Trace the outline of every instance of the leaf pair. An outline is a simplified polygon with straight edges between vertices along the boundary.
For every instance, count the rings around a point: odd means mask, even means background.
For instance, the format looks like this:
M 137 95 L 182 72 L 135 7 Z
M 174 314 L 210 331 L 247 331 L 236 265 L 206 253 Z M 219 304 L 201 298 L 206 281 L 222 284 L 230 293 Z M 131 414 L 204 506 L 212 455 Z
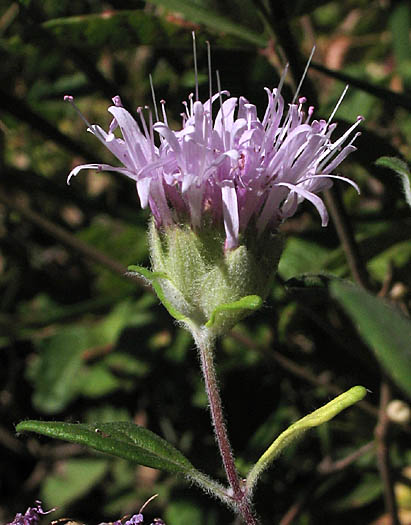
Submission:
M 146 466 L 181 475 L 195 483 L 207 492 L 211 493 L 229 506 L 233 506 L 233 501 L 223 486 L 197 470 L 185 456 L 169 443 L 149 430 L 129 422 L 118 422 L 95 424 L 76 424 L 61 422 L 50 422 L 29 420 L 19 423 L 16 428 L 17 432 L 34 432 L 47 436 L 87 446 L 103 453 L 115 456 Z M 261 473 L 265 470 L 290 442 L 301 436 L 304 432 L 325 422 L 330 420 L 343 410 L 362 399 L 366 393 L 365 387 L 357 386 L 336 398 L 324 406 L 293 424 L 279 436 L 261 457 L 251 470 L 247 478 L 247 490 L 251 493 Z

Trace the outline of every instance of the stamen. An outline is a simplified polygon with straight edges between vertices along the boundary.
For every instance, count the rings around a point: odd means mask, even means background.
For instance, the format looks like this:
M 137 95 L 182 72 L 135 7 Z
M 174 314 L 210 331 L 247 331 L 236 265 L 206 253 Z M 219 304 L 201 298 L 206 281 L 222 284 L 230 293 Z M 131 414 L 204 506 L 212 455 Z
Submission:
M 209 41 L 206 41 L 207 49 L 208 74 L 209 92 L 209 114 L 208 123 L 209 125 L 208 134 L 210 138 L 212 134 L 213 121 L 212 116 L 212 75 L 211 52 L 211 46 Z
M 137 112 L 139 115 L 142 125 L 145 136 L 147 139 L 148 140 L 150 135 L 149 134 L 148 130 L 143 114 L 143 108 L 140 106 L 137 108 Z M 146 107 L 144 109 L 147 109 L 147 105 Z
M 154 110 L 156 121 L 159 121 L 159 117 L 158 112 L 156 100 L 154 88 L 151 74 L 149 74 L 149 79 L 152 97 Z
M 163 99 L 161 100 L 160 101 L 161 107 L 163 119 L 164 125 L 165 123 L 168 127 L 168 122 L 166 113 L 165 108 L 166 101 Z
M 307 117 L 305 121 L 305 124 L 307 124 L 309 123 L 314 112 L 314 106 L 309 106 L 307 113 Z
M 361 123 L 364 119 L 361 117 L 357 118 L 356 122 L 338 139 L 338 140 L 330 145 L 319 157 L 318 162 L 319 169 L 322 169 L 325 165 L 329 161 L 336 151 L 338 151 L 347 138 L 352 134 L 353 130 L 357 128 Z M 352 143 L 358 135 L 357 133 L 351 141 L 350 141 L 348 145 L 351 145 Z
M 151 496 L 142 506 L 139 511 L 139 514 L 141 514 L 148 504 L 154 499 L 158 496 L 158 494 L 154 494 L 156 495 Z
M 198 72 L 197 59 L 196 44 L 196 40 L 195 33 L 196 32 L 192 31 L 193 49 L 194 66 L 195 80 L 195 101 L 199 101 L 198 81 Z
M 316 46 L 314 45 L 306 65 L 301 79 L 297 88 L 296 92 L 292 101 L 293 105 L 298 96 L 304 80 L 306 76 L 309 67 L 314 54 L 316 49 Z
M 281 93 L 281 91 L 285 81 L 286 76 L 287 76 L 289 65 L 289 63 L 287 63 L 284 68 L 282 75 L 279 82 L 275 96 L 276 99 Z
M 150 143 L 152 160 L 153 162 L 155 158 L 154 142 L 153 123 L 153 117 L 151 109 L 149 107 L 145 108 L 148 109 L 149 113 L 149 123 L 150 139 Z
M 210 42 L 206 40 L 207 50 L 208 71 L 209 91 L 210 109 L 210 113 L 211 115 L 211 110 L 212 90 L 212 76 L 211 55 L 211 49 Z
M 193 98 L 194 100 L 194 94 L 192 93 L 190 93 L 188 97 L 189 98 L 190 106 L 190 111 L 189 116 L 191 116 L 193 115 L 194 105 Z
M 327 128 L 328 126 L 334 117 L 338 109 L 341 104 L 344 97 L 349 87 L 349 85 L 347 84 L 344 89 L 336 105 L 329 118 L 327 122 Z
M 185 115 L 188 117 L 190 117 L 190 114 L 188 108 L 188 103 L 185 101 L 183 101 L 182 104 L 184 105 L 185 109 Z
M 64 101 L 66 101 L 70 103 L 79 115 L 88 128 L 89 128 L 93 127 L 91 125 L 82 113 L 74 101 L 74 97 L 70 95 L 65 95 L 64 97 Z
M 223 109 L 222 95 L 220 78 L 218 69 L 216 72 L 217 82 L 217 86 L 219 97 L 221 114 L 223 138 L 223 145 L 225 149 L 227 149 L 226 142 L 225 123 L 225 119 Z
M 180 113 L 180 115 L 182 118 L 182 126 L 184 129 L 185 125 L 185 124 L 187 120 L 187 114 L 183 112 L 184 113 Z

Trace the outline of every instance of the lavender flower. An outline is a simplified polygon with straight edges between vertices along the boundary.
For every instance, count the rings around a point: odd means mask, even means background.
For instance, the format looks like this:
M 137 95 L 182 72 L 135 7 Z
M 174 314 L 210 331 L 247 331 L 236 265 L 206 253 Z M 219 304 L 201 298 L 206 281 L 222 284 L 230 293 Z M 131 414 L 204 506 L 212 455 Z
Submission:
M 35 501 L 36 505 L 34 507 L 30 507 L 26 510 L 25 514 L 17 513 L 13 521 L 6 525 L 35 525 L 40 522 L 41 516 L 54 512 L 54 508 L 48 511 L 44 511 L 41 506 L 41 501 Z
M 144 522 L 144 517 L 140 510 L 140 512 L 139 513 L 134 515 L 129 519 L 123 523 L 122 520 L 118 520 L 112 523 L 111 525 L 133 525 L 143 524 Z M 149 525 L 166 525 L 164 521 L 163 520 L 159 518 L 155 518 L 153 522 Z M 111 524 L 106 523 L 102 523 L 98 525 L 109 525 Z
M 358 189 L 354 182 L 334 174 L 334 170 L 355 148 L 352 144 L 359 133 L 351 134 L 361 121 L 361 117 L 337 141 L 330 140 L 337 124 L 320 120 L 312 120 L 313 106 L 304 111 L 306 99 L 302 97 L 290 104 L 287 111 L 281 92 L 282 81 L 277 89 L 265 89 L 269 100 L 262 120 L 258 119 L 256 107 L 244 98 L 230 97 L 228 92 L 221 91 L 202 103 L 191 94 L 182 117 L 181 129 L 173 132 L 168 123 L 164 101 L 161 102 L 162 120 L 153 124 L 151 111 L 147 125 L 142 108 L 137 109 L 141 122 L 141 129 L 129 112 L 122 107 L 120 97 L 115 97 L 109 111 L 114 117 L 107 133 L 99 125 L 91 125 L 86 121 L 88 128 L 117 158 L 125 167 L 118 167 L 102 164 L 86 164 L 74 168 L 69 175 L 68 181 L 84 168 L 119 172 L 135 181 L 142 208 L 150 207 L 158 228 L 189 221 L 194 230 L 200 229 L 206 216 L 216 225 L 225 225 L 225 249 L 232 250 L 239 245 L 240 234 L 253 224 L 259 237 L 266 229 L 275 231 L 281 222 L 295 213 L 300 202 L 307 198 L 317 209 L 324 227 L 328 221 L 327 210 L 318 193 L 330 187 L 334 178 L 342 179 Z M 212 117 L 212 105 L 220 100 L 220 107 L 216 117 Z M 161 137 L 157 147 L 154 138 L 154 131 Z M 118 126 L 123 138 L 117 138 L 114 133 Z M 72 97 L 66 95 L 65 100 L 73 101 Z M 223 95 L 229 98 L 222 103 Z
M 137 525 L 144 522 L 144 517 L 142 513 L 140 511 L 138 514 L 134 515 L 128 520 L 126 521 L 124 525 Z
M 104 164 L 87 164 L 75 167 L 69 175 L 68 182 L 84 168 L 119 172 L 135 181 L 141 206 L 150 208 L 153 218 L 148 232 L 153 273 L 136 266 L 130 268 L 152 283 L 159 297 L 170 313 L 192 333 L 195 339 L 222 335 L 241 319 L 262 305 L 269 292 L 283 247 L 283 241 L 277 230 L 281 222 L 295 214 L 300 202 L 306 199 L 317 208 L 324 227 L 328 221 L 327 210 L 318 193 L 330 187 L 335 179 L 342 179 L 358 189 L 355 183 L 334 173 L 339 164 L 355 149 L 353 143 L 359 133 L 352 133 L 361 121 L 361 117 L 335 142 L 330 139 L 337 125 L 332 120 L 345 92 L 328 120 L 313 120 L 313 106 L 305 110 L 306 99 L 297 95 L 287 109 L 281 92 L 286 70 L 277 89 L 265 89 L 268 101 L 263 119 L 258 118 L 256 106 L 243 97 L 235 98 L 219 87 L 216 95 L 211 92 L 205 103 L 199 102 L 197 82 L 195 91 L 184 104 L 181 128 L 175 132 L 169 125 L 164 101 L 161 101 L 161 120 L 158 116 L 154 93 L 155 122 L 149 109 L 147 122 L 142 108 L 138 108 L 140 126 L 123 106 L 119 96 L 113 98 L 114 105 L 108 108 L 113 118 L 107 132 L 97 125 L 90 125 L 69 96 L 64 98 L 72 103 L 91 132 L 115 155 L 122 165 L 118 167 Z

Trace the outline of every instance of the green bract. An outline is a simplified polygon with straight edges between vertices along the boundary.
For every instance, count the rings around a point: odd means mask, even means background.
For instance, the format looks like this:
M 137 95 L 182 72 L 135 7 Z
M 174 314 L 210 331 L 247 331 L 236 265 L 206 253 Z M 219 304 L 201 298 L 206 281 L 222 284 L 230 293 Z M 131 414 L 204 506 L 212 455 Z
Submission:
M 135 266 L 130 267 L 130 271 L 135 271 L 151 282 L 160 299 L 169 312 L 192 332 L 204 328 L 213 336 L 222 335 L 253 310 L 260 308 L 268 293 L 277 268 L 283 245 L 282 237 L 278 234 L 265 234 L 259 238 L 255 235 L 243 235 L 237 248 L 230 250 L 224 250 L 225 234 L 212 227 L 204 227 L 195 233 L 189 225 L 172 226 L 165 229 L 157 229 L 152 220 L 149 230 L 149 240 L 153 273 Z

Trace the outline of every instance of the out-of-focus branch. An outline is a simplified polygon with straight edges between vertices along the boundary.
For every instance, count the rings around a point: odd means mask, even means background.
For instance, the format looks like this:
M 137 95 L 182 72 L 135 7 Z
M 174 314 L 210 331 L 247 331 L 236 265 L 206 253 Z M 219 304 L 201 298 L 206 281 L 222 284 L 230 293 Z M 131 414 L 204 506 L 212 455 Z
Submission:
M 32 129 L 37 131 L 77 155 L 81 155 L 86 159 L 90 157 L 90 153 L 84 148 L 82 144 L 62 133 L 53 125 L 40 115 L 35 112 L 23 101 L 0 88 L 0 110 L 10 114 L 15 117 L 30 125 Z
M 371 287 L 367 270 L 360 253 L 359 247 L 355 239 L 352 226 L 344 206 L 337 186 L 335 186 L 325 192 L 325 199 L 342 246 L 352 275 L 355 281 L 364 288 L 370 290 Z
M 306 61 L 300 52 L 300 47 L 294 38 L 285 9 L 285 3 L 280 1 L 274 0 L 269 0 L 270 9 L 268 10 L 262 0 L 253 0 L 257 7 L 276 38 L 284 53 L 289 64 L 290 71 L 295 84 L 297 85 L 303 77 L 306 63 Z M 318 107 L 318 99 L 316 91 L 310 79 L 305 76 L 304 83 L 304 87 L 303 92 L 312 105 Z
M 322 379 L 303 366 L 296 363 L 292 360 L 282 354 L 282 353 L 267 346 L 260 345 L 251 339 L 235 330 L 230 332 L 230 337 L 247 346 L 261 353 L 266 358 L 277 363 L 284 369 L 294 375 L 310 383 L 315 386 L 320 386 L 327 390 L 330 394 L 337 395 L 341 394 L 343 390 L 334 384 Z M 357 406 L 369 414 L 375 417 L 378 415 L 378 411 L 373 405 L 366 401 L 361 401 L 354 406 Z
M 389 419 L 387 413 L 387 406 L 391 399 L 391 392 L 389 384 L 387 380 L 383 377 L 380 390 L 380 406 L 378 423 L 375 428 L 375 436 L 377 447 L 377 460 L 380 473 L 384 488 L 384 494 L 385 508 L 391 518 L 391 525 L 400 525 L 398 514 L 398 510 L 393 485 L 393 477 L 389 457 L 389 451 L 387 443 L 387 436 L 389 428 Z
M 86 258 L 88 261 L 92 261 L 105 267 L 117 274 L 130 279 L 144 286 L 147 286 L 141 281 L 127 273 L 127 268 L 117 261 L 109 257 L 100 251 L 78 239 L 71 233 L 19 202 L 12 196 L 0 188 L 0 202 L 8 208 L 15 211 L 28 221 L 58 241 L 67 246 Z
M 342 72 L 330 69 L 314 61 L 310 64 L 312 68 L 326 75 L 341 81 L 352 86 L 381 99 L 383 101 L 391 106 L 398 106 L 406 109 L 411 110 L 411 97 L 404 93 L 398 93 L 380 86 L 372 84 Z
M 347 468 L 351 465 L 358 459 L 370 451 L 372 451 L 375 446 L 374 440 L 364 445 L 344 458 L 335 462 L 322 463 L 318 466 L 317 473 L 314 479 L 300 496 L 290 507 L 279 522 L 279 525 L 291 525 L 296 521 L 294 521 L 301 512 L 313 493 L 320 483 L 330 475 L 338 471 L 339 472 Z

